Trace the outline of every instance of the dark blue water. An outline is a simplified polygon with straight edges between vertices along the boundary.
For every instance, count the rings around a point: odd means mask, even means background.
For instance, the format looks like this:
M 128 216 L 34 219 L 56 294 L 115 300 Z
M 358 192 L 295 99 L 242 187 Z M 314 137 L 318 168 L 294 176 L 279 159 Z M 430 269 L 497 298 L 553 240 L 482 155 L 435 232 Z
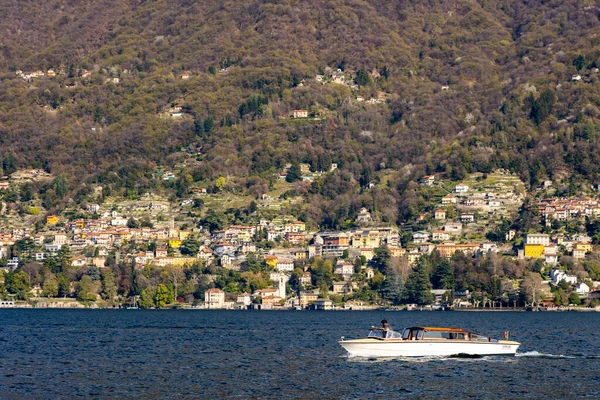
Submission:
M 0 399 L 113 398 L 295 398 L 310 399 L 333 398 L 442 398 L 513 399 L 526 398 L 562 399 L 600 398 L 600 313 L 450 312 L 249 312 L 217 311 L 67 310 L 0 310 Z M 347 358 L 337 341 L 340 336 L 361 337 L 371 324 L 377 324 L 384 317 L 396 328 L 412 325 L 456 326 L 499 337 L 504 330 L 510 330 L 512 339 L 523 342 L 517 357 L 493 357 L 478 359 L 418 359 L 376 360 Z

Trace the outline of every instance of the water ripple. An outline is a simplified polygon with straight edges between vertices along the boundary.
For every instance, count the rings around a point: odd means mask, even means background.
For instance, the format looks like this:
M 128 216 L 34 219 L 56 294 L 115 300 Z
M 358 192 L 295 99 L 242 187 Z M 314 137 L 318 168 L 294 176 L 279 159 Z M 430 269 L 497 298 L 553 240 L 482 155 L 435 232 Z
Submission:
M 600 317 L 570 313 L 437 313 L 330 312 L 325 313 L 297 312 L 146 311 L 84 310 L 0 310 L 0 398 L 13 399 L 141 398 L 308 399 L 354 399 L 394 397 L 427 398 L 463 397 L 472 398 L 546 398 L 550 392 L 553 398 L 600 398 L 600 351 L 599 345 Z M 395 327 L 422 325 L 459 326 L 486 334 L 500 334 L 504 330 L 510 330 L 514 339 L 523 343 L 517 357 L 448 358 L 407 358 L 385 359 L 349 357 L 337 343 L 339 336 L 362 337 L 367 327 L 384 318 Z M 577 338 L 570 341 L 576 327 Z

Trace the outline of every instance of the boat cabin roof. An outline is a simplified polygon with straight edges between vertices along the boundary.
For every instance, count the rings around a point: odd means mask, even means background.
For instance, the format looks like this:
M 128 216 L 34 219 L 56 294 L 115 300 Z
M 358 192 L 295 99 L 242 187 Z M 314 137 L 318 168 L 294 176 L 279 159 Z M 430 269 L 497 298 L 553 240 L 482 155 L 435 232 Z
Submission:
M 455 332 L 470 332 L 461 328 L 455 328 L 449 327 L 451 328 L 445 327 L 431 327 L 420 326 L 416 327 L 411 327 L 406 329 L 417 330 L 434 331 Z

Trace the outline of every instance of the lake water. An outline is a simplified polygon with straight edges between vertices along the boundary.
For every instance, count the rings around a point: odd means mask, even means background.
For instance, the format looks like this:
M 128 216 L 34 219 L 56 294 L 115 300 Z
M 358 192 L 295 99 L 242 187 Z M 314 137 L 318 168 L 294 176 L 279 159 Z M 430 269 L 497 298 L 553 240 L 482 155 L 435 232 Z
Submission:
M 518 399 L 525 398 L 564 399 L 600 397 L 600 313 L 466 312 L 293 312 L 111 310 L 0 310 L 0 399 L 114 398 L 241 398 L 363 399 L 368 398 L 437 398 Z M 477 359 L 403 359 L 385 360 L 348 358 L 337 342 L 342 335 L 355 338 L 365 335 L 369 326 L 386 318 L 394 328 L 416 325 L 458 326 L 500 338 L 503 330 L 511 331 L 511 338 L 523 343 L 516 357 L 493 357 Z

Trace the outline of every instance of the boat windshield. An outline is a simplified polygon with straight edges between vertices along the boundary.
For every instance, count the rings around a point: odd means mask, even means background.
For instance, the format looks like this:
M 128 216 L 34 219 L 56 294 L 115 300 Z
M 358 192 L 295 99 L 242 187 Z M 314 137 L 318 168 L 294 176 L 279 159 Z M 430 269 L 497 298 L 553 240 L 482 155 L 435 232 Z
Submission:
M 474 341 L 485 341 L 489 342 L 490 340 L 490 338 L 486 336 L 481 335 L 479 334 L 471 333 L 471 340 Z
M 381 339 L 385 338 L 386 331 L 378 329 L 371 329 L 368 336 L 370 338 L 381 338 Z
M 369 333 L 368 338 L 389 339 L 399 339 L 401 338 L 401 334 L 402 333 L 391 330 L 375 329 L 371 329 Z

